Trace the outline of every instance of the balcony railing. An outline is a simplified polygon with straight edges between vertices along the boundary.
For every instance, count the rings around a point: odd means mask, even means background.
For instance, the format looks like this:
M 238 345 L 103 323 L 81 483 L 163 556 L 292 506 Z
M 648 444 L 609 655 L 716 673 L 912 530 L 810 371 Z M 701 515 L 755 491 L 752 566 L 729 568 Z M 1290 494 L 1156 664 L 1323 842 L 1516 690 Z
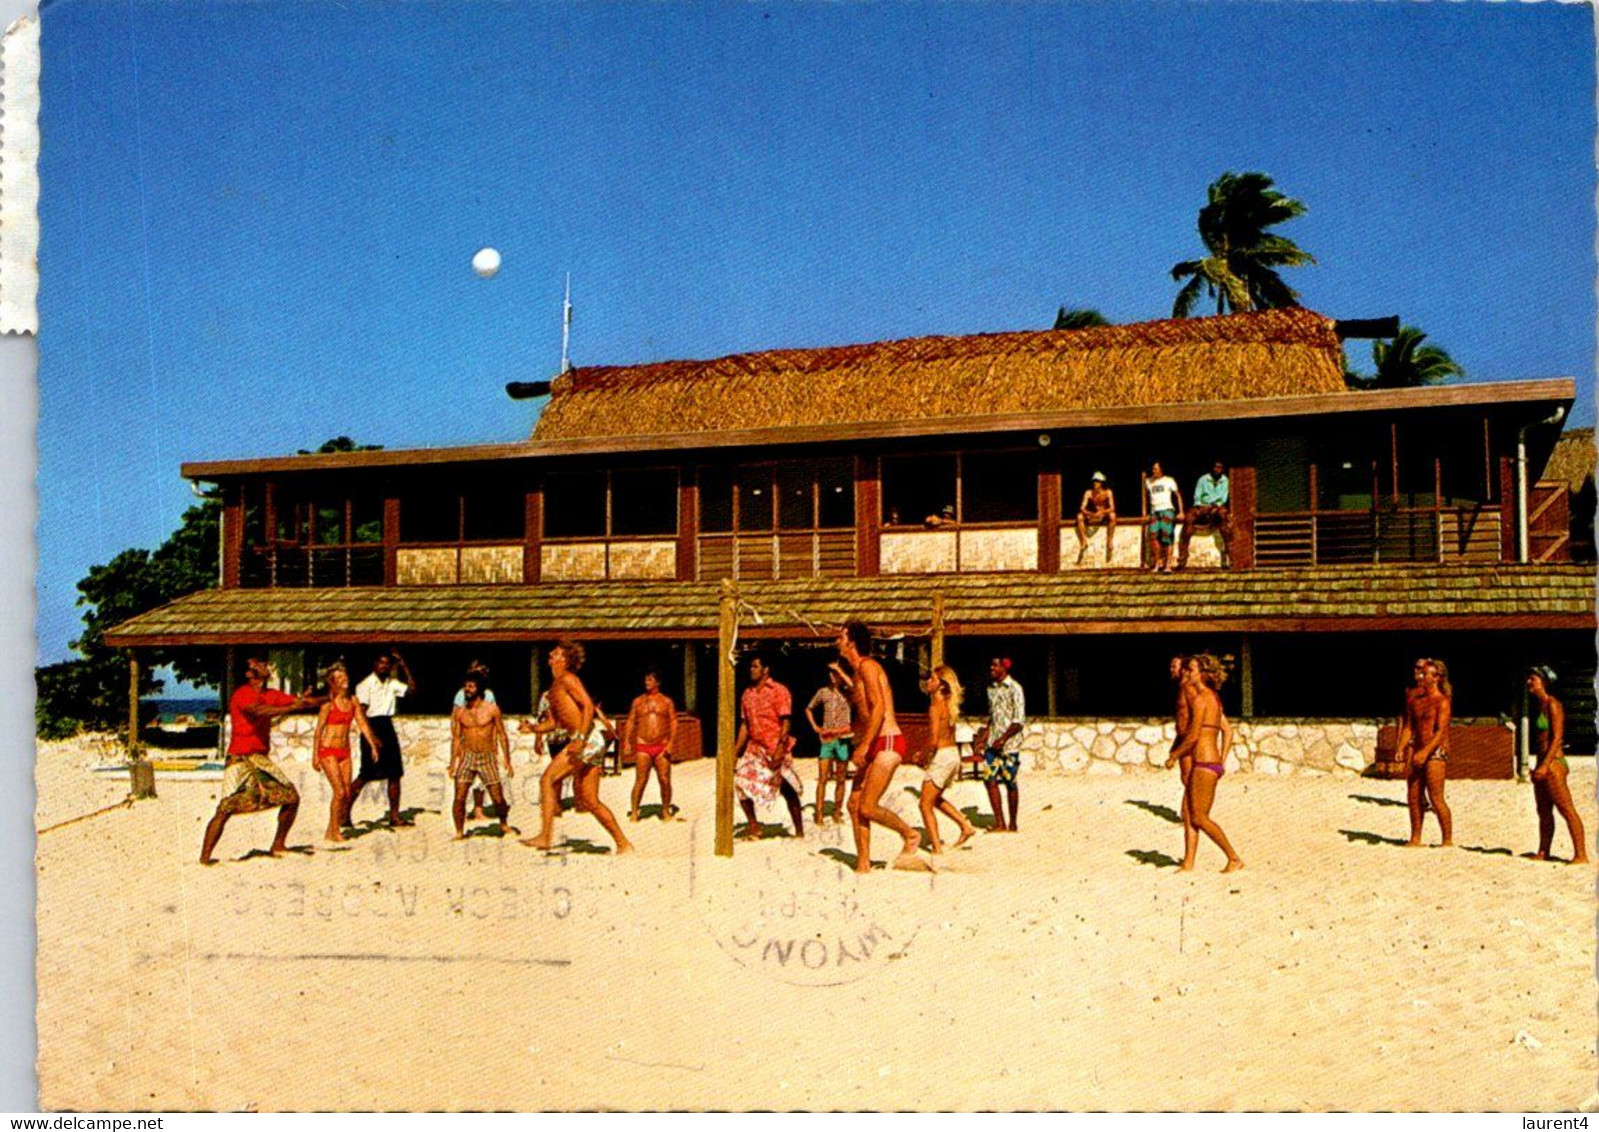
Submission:
M 1367 511 L 1314 511 L 1259 514 L 1254 519 L 1255 565 L 1260 568 L 1348 564 L 1488 562 L 1500 560 L 1501 516 L 1499 507 L 1476 506 L 1444 508 L 1403 508 Z
M 241 585 L 249 587 L 336 587 L 381 585 L 384 581 L 384 548 L 376 543 L 343 546 L 312 546 L 294 545 L 246 548 L 241 561 Z
M 698 574 L 701 580 L 712 580 L 728 577 L 747 579 L 847 577 L 856 574 L 856 531 L 852 528 L 830 528 L 820 530 L 738 534 L 700 534 L 698 541 Z

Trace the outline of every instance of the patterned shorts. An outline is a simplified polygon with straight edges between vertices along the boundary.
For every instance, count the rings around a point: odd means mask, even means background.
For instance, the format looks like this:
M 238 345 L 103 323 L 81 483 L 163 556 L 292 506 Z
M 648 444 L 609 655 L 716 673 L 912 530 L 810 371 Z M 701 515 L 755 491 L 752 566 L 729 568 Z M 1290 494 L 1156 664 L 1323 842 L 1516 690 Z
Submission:
M 249 813 L 299 803 L 299 794 L 285 772 L 266 754 L 229 756 L 225 767 L 222 791 L 222 801 L 232 813 Z
M 984 782 L 999 785 L 1016 785 L 1020 767 L 1020 752 L 1005 752 L 990 747 L 984 754 L 982 762 L 979 767 L 979 774 Z
M 470 785 L 474 778 L 481 778 L 485 787 L 496 787 L 502 783 L 495 753 L 492 749 L 488 751 L 464 751 L 454 777 L 457 784 Z
M 1169 546 L 1173 543 L 1175 528 L 1175 511 L 1167 510 L 1154 511 L 1151 516 L 1149 524 L 1149 530 L 1153 538 L 1161 545 Z

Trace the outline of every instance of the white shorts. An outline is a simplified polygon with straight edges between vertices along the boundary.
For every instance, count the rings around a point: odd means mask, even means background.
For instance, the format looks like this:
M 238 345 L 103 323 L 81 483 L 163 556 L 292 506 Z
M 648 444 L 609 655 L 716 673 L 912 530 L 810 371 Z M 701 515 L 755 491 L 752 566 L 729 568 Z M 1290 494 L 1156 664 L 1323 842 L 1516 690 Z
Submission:
M 957 777 L 960 767 L 960 756 L 958 748 L 954 746 L 945 746 L 937 749 L 925 772 L 924 782 L 932 783 L 939 791 L 946 790 Z

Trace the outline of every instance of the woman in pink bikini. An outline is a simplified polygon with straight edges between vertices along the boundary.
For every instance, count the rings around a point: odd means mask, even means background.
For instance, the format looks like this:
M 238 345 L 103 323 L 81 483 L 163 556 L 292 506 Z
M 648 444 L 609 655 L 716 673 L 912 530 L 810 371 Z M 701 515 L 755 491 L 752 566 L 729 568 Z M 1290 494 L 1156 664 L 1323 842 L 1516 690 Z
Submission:
M 328 700 L 320 709 L 313 740 L 316 764 L 328 778 L 333 795 L 325 841 L 344 842 L 340 826 L 340 815 L 344 813 L 351 785 L 350 727 L 352 722 L 371 746 L 375 756 L 382 745 L 369 725 L 362 706 L 350 693 L 348 671 L 342 663 L 336 663 L 327 670 L 326 681 Z
M 1207 836 L 1226 854 L 1227 863 L 1222 872 L 1230 872 L 1242 868 L 1243 864 L 1220 827 L 1210 816 L 1217 785 L 1225 772 L 1225 758 L 1231 743 L 1232 730 L 1222 709 L 1218 690 L 1226 678 L 1217 659 L 1208 654 L 1202 654 L 1188 659 L 1188 676 L 1196 692 L 1191 705 L 1187 730 L 1171 753 L 1172 762 L 1190 755 L 1193 760 L 1186 784 L 1183 801 L 1184 813 L 1193 827 Z M 1187 848 L 1180 870 L 1191 871 L 1194 866 L 1198 843 L 1196 838 Z

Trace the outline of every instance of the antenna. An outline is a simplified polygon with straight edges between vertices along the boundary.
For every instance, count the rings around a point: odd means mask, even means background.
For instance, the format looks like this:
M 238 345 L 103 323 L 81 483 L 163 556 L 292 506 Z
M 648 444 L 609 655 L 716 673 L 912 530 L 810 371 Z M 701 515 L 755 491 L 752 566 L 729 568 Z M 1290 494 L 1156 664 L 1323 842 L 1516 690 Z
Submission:
M 572 315 L 570 272 L 566 273 L 565 297 L 563 304 L 562 343 L 560 373 L 564 375 L 572 369 L 569 356 L 569 346 Z

